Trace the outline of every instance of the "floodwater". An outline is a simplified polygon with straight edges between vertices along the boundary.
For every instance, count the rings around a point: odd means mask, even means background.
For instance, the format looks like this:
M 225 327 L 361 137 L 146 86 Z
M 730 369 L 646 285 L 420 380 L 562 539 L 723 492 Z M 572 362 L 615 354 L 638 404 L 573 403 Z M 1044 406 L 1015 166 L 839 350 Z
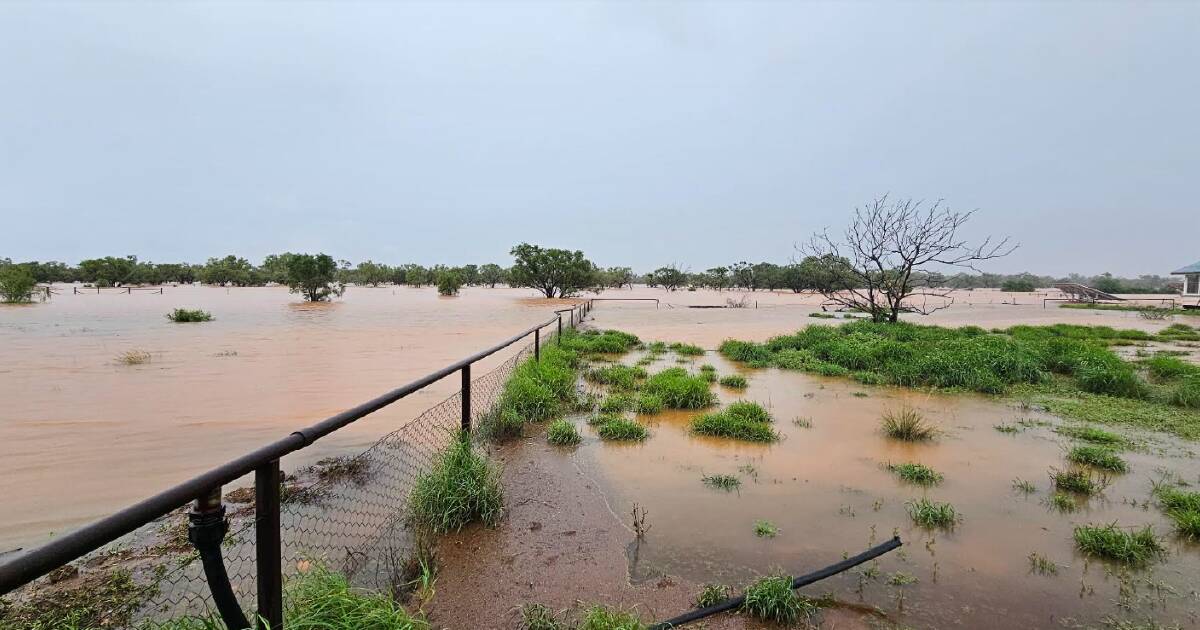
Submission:
M 743 393 L 717 386 L 723 404 L 739 399 L 754 400 L 770 410 L 783 440 L 770 446 L 688 434 L 687 425 L 696 412 L 671 412 L 638 418 L 652 430 L 649 440 L 638 444 L 602 443 L 590 427 L 581 427 L 586 440 L 574 455 L 625 521 L 634 502 L 647 511 L 650 528 L 644 540 L 627 548 L 630 577 L 636 583 L 674 575 L 695 583 L 726 583 L 737 587 L 774 568 L 796 575 L 829 565 L 898 534 L 906 546 L 879 559 L 875 577 L 869 564 L 805 589 L 809 595 L 829 594 L 848 607 L 863 606 L 906 626 L 946 628 L 1097 627 L 1105 616 L 1194 625 L 1200 570 L 1200 546 L 1173 538 L 1171 525 L 1151 500 L 1151 483 L 1167 471 L 1195 485 L 1200 470 L 1189 445 L 1163 436 L 1131 434 L 1142 446 L 1126 455 L 1131 472 L 1114 476 L 1102 496 L 1078 501 L 1079 511 L 1064 514 L 1048 506 L 1050 467 L 1065 468 L 1064 452 L 1069 442 L 1051 430 L 1061 419 L 975 395 L 935 395 L 772 369 L 753 370 L 725 361 L 711 352 L 691 364 L 713 363 L 721 374 L 743 373 L 751 384 Z M 1074 548 L 1071 529 L 1078 524 L 1115 522 L 1123 526 L 1151 526 L 1168 541 L 1169 558 L 1142 571 L 1082 557 Z M 934 443 L 914 444 L 886 439 L 878 430 L 881 412 L 907 405 L 918 409 L 945 432 Z M 963 518 L 952 530 L 927 530 L 912 523 L 904 503 L 922 497 L 953 504 Z M 907 462 L 923 463 L 946 476 L 942 484 L 927 489 L 900 481 L 884 465 Z M 702 476 L 727 473 L 741 478 L 741 489 L 729 492 L 704 486 Z M 1058 565 L 1056 576 L 1032 572 L 1029 554 L 1039 553 Z M 753 531 L 758 520 L 768 520 L 781 530 L 776 538 L 758 538 Z M 1026 420 L 1030 427 L 1014 435 L 995 431 L 994 425 Z M 1033 482 L 1038 491 L 1028 495 L 1013 488 L 1015 478 Z M 647 371 L 677 365 L 669 353 Z M 811 429 L 794 424 L 796 417 L 811 421 Z M 607 313 L 600 313 L 597 324 L 608 326 Z
M 328 304 L 302 304 L 284 288 L 166 287 L 162 295 L 146 292 L 73 294 L 69 285 L 45 304 L 0 307 L 0 531 L 0 552 L 31 544 L 104 515 L 276 439 L 474 353 L 548 318 L 565 303 L 531 298 L 530 290 L 466 288 L 458 298 L 440 298 L 433 289 L 351 287 L 343 298 Z M 458 390 L 459 380 L 448 378 L 326 438 L 283 463 L 290 470 L 329 455 L 358 451 Z M 214 321 L 197 324 L 171 324 L 163 315 L 176 307 L 201 308 L 214 313 Z M 132 349 L 150 353 L 148 364 L 122 365 L 116 357 Z M 503 351 L 474 368 L 478 376 L 512 354 Z

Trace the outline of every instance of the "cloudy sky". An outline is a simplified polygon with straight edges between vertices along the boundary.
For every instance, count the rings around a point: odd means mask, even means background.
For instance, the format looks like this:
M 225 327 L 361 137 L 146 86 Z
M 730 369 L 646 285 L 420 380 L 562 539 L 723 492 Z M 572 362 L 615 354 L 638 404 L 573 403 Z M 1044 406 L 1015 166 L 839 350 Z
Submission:
M 736 260 L 787 260 L 813 230 L 844 225 L 848 212 L 878 194 L 946 200 L 954 208 L 979 210 L 970 234 L 1007 234 L 1023 244 L 1017 254 L 987 267 L 993 271 L 1162 273 L 1200 258 L 1200 205 L 1192 194 L 1200 174 L 1200 3 L 658 3 L 627 2 L 443 3 L 9 3 L 0 6 L 0 256 L 43 260 L 131 254 L 163 263 L 233 253 L 256 259 L 274 251 L 323 251 L 352 260 L 435 263 L 508 262 L 507 250 L 520 240 L 585 250 L 596 263 L 648 269 L 672 262 L 697 270 Z

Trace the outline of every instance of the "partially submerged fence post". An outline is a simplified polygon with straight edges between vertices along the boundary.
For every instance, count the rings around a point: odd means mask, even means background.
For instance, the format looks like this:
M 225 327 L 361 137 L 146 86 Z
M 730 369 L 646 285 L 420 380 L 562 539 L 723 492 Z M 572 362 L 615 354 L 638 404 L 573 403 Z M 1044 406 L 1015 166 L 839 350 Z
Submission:
M 280 462 L 277 458 L 255 469 L 256 519 L 256 549 L 258 630 L 281 630 L 283 626 L 282 567 L 280 502 L 281 496 Z
M 471 429 L 471 364 L 464 365 L 461 371 L 461 385 L 462 407 L 461 430 L 465 433 L 469 433 Z

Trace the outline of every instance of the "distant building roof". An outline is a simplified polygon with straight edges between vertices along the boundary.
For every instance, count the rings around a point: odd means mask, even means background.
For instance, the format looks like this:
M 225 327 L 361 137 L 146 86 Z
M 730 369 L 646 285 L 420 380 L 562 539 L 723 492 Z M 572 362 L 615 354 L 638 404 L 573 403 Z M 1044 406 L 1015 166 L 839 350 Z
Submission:
M 1172 274 L 1181 274 L 1200 273 L 1200 261 L 1172 272 Z

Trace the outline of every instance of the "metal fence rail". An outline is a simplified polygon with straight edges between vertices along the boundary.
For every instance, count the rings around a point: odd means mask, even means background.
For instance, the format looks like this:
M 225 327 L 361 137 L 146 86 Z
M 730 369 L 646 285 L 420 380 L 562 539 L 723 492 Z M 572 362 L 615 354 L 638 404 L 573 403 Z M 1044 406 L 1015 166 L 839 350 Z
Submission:
M 507 379 L 522 360 L 539 357 L 545 327 L 554 326 L 547 334 L 561 333 L 564 313 L 569 313 L 569 327 L 582 320 L 591 309 L 590 301 L 555 313 L 555 317 L 529 328 L 496 345 L 265 446 L 0 564 L 0 595 L 11 593 L 61 566 L 87 556 L 79 574 L 116 568 L 130 572 L 141 590 L 136 605 L 119 622 L 127 625 L 143 619 L 221 612 L 228 621 L 228 606 L 256 609 L 260 627 L 282 628 L 282 578 L 318 562 L 347 575 L 356 585 L 381 590 L 399 585 L 415 543 L 405 526 L 407 498 L 418 475 L 431 469 L 436 457 L 461 429 L 468 430 L 496 405 Z M 461 390 L 379 440 L 361 454 L 338 461 L 332 468 L 313 467 L 298 478 L 283 477 L 279 466 L 280 458 L 456 372 L 462 379 Z M 224 599 L 220 588 L 224 580 L 204 556 L 202 562 L 189 540 L 196 542 L 197 523 L 204 520 L 218 529 L 215 545 L 219 569 L 229 575 Z M 471 365 L 521 341 L 525 343 L 512 357 L 487 373 L 472 379 Z M 255 474 L 254 489 L 222 495 L 223 487 L 251 472 Z M 182 507 L 195 502 L 186 515 Z

